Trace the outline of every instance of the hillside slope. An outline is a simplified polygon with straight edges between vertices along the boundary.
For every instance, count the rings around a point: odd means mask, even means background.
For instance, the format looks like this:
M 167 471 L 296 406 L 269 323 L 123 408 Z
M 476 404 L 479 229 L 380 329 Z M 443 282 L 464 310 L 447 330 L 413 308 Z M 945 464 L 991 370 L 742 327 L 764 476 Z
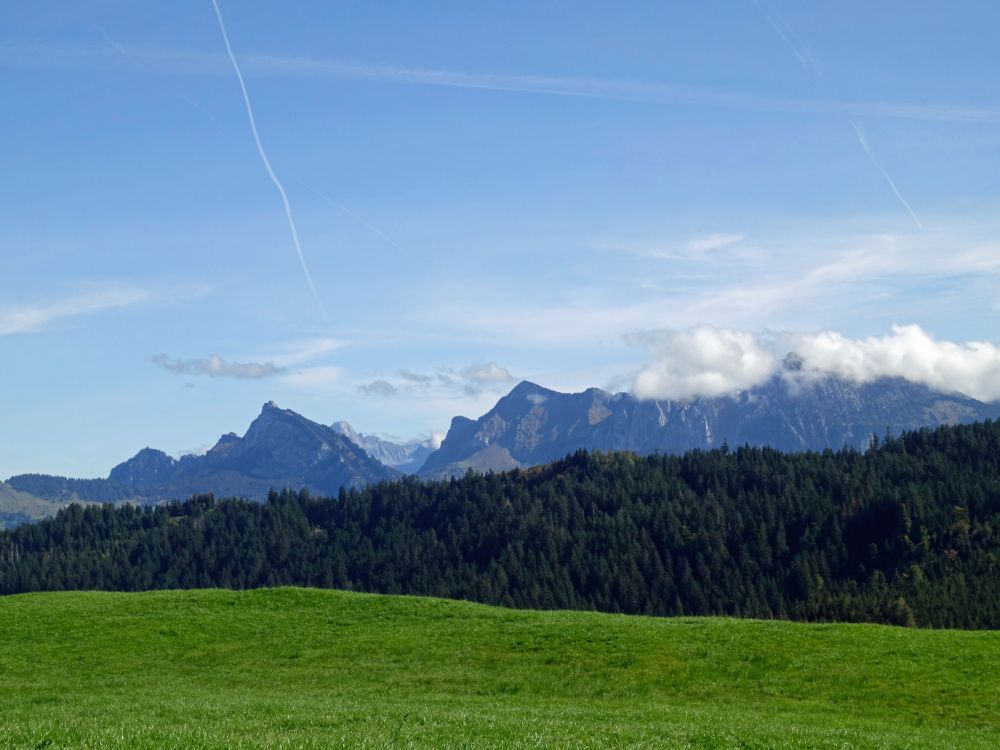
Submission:
M 1000 732 L 1000 633 L 929 631 L 874 626 L 816 625 L 717 619 L 661 619 L 581 613 L 512 611 L 458 602 L 296 589 L 243 592 L 206 591 L 135 594 L 63 593 L 1 598 L 0 719 L 5 746 L 30 748 L 435 747 L 937 748 L 993 748 Z
M 52 516 L 61 509 L 66 507 L 72 502 L 87 503 L 77 496 L 64 497 L 51 499 L 20 490 L 8 483 L 0 482 L 0 530 L 14 527 Z

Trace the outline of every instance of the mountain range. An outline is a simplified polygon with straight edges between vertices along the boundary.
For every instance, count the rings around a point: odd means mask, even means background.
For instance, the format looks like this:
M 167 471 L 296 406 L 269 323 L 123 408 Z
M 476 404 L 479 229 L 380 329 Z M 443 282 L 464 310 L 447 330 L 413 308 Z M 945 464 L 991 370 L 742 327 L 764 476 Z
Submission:
M 0 496 L 17 500 L 17 510 L 0 507 L 0 522 L 10 525 L 32 518 L 49 515 L 70 502 L 128 502 L 146 503 L 185 498 L 193 494 L 211 492 L 218 496 L 237 496 L 263 500 L 272 488 L 304 488 L 319 495 L 336 495 L 342 487 L 358 487 L 402 477 L 402 473 L 378 461 L 340 432 L 268 402 L 242 437 L 232 433 L 224 434 L 204 455 L 188 455 L 175 459 L 162 451 L 148 447 L 112 469 L 107 479 L 76 479 L 34 474 L 12 476 L 3 486 L 7 493 Z M 29 502 L 28 497 L 43 502 Z
M 864 450 L 875 435 L 1000 417 L 1000 405 L 983 403 L 961 395 L 941 393 L 903 379 L 886 378 L 863 384 L 830 377 L 811 379 L 794 369 L 794 361 L 770 380 L 735 397 L 697 398 L 680 401 L 640 400 L 626 393 L 613 394 L 593 387 L 581 393 L 560 393 L 526 381 L 521 383 L 478 420 L 455 416 L 440 448 L 428 457 L 418 475 L 426 479 L 457 475 L 471 468 L 478 471 L 505 470 L 547 463 L 577 450 L 630 451 L 643 455 L 740 445 L 769 446 L 785 451 L 837 449 L 847 446 Z
M 148 446 L 112 469 L 107 479 L 79 479 L 33 474 L 15 476 L 0 484 L 0 527 L 50 515 L 70 502 L 157 502 L 202 493 L 263 499 L 272 488 L 304 488 L 318 495 L 336 495 L 342 487 L 359 487 L 412 474 L 425 479 L 447 478 L 469 471 L 500 471 L 548 463 L 578 450 L 631 451 L 641 455 L 741 445 L 768 445 L 784 451 L 865 448 L 874 436 L 919 428 L 1000 418 L 1000 404 L 988 404 L 957 394 L 945 394 L 902 379 L 881 379 L 864 385 L 831 377 L 809 378 L 789 359 L 783 371 L 765 383 L 735 396 L 678 400 L 640 400 L 626 393 L 611 393 L 594 387 L 579 393 L 561 393 L 524 380 L 479 419 L 456 416 L 439 448 L 430 440 L 414 440 L 402 444 L 356 432 L 346 421 L 326 426 L 268 402 L 243 436 L 227 432 L 204 454 L 176 458 Z

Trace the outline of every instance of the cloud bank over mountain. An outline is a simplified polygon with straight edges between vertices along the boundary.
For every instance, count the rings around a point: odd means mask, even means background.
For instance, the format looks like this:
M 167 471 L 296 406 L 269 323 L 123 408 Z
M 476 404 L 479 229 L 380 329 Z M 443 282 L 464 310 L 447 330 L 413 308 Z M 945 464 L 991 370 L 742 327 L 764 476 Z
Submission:
M 696 396 L 714 396 L 733 395 L 765 381 L 774 373 L 776 366 L 774 354 L 751 333 L 705 326 L 698 326 L 685 331 L 663 331 L 642 333 L 629 337 L 633 343 L 648 347 L 654 357 L 654 361 L 644 366 L 635 377 L 632 388 L 633 395 L 642 399 L 681 399 Z
M 955 342 L 938 340 L 917 325 L 894 325 L 887 335 L 853 339 L 835 331 L 812 333 L 754 333 L 702 325 L 682 331 L 668 330 L 632 334 L 626 339 L 633 345 L 647 348 L 653 357 L 634 377 L 631 390 L 640 399 L 680 399 L 702 396 L 733 395 L 760 384 L 781 370 L 781 361 L 794 352 L 784 376 L 795 381 L 833 375 L 862 385 L 884 377 L 898 377 L 944 392 L 956 392 L 987 402 L 1000 400 L 1000 346 L 984 341 Z

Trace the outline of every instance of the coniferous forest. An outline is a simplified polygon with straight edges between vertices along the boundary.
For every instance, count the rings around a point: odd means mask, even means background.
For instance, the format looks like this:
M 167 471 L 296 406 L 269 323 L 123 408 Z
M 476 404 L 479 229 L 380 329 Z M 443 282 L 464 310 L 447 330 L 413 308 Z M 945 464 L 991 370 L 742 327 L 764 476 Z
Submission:
M 404 479 L 321 499 L 290 491 L 274 492 L 265 503 L 197 496 L 185 502 L 145 508 L 130 506 L 71 506 L 51 519 L 0 534 L 0 593 L 69 589 L 135 590 L 173 588 L 297 585 L 450 597 L 526 608 L 570 608 L 659 615 L 724 615 L 805 620 L 867 621 L 929 627 L 1000 628 L 1000 422 L 986 422 L 875 439 L 869 449 L 788 454 L 765 448 L 739 448 L 650 457 L 579 452 L 545 467 L 432 482 Z

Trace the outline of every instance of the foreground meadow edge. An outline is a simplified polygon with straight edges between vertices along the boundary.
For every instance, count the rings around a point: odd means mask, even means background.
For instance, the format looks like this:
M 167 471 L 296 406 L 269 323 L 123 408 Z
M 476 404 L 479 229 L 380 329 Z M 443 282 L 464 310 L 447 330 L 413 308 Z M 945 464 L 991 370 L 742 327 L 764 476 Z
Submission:
M 705 618 L 664 619 L 577 612 L 514 611 L 455 601 L 301 589 L 238 591 L 211 590 L 141 593 L 44 593 L 0 599 L 0 746 L 17 748 L 454 747 L 654 747 L 988 748 L 1000 743 L 1000 633 Z

